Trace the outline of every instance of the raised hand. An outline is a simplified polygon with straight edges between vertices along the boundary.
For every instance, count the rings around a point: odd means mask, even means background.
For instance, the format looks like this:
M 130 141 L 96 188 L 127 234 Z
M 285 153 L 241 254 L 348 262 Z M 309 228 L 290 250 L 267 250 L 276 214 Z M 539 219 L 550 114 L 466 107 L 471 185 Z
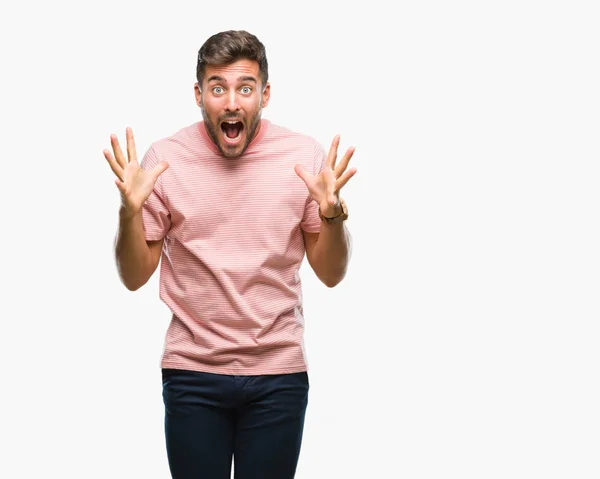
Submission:
M 133 216 L 141 211 L 143 204 L 150 195 L 158 178 L 169 166 L 167 162 L 160 162 L 151 170 L 147 171 L 142 169 L 138 161 L 132 129 L 128 127 L 126 130 L 127 160 L 125 157 L 120 146 L 116 135 L 111 135 L 111 143 L 114 155 L 108 150 L 104 150 L 104 155 L 117 178 L 115 182 L 121 194 L 122 204 L 128 214 Z
M 330 148 L 326 164 L 320 173 L 314 175 L 310 173 L 301 165 L 295 165 L 295 173 L 305 182 L 312 197 L 318 204 L 322 214 L 327 217 L 333 217 L 338 215 L 340 211 L 339 194 L 341 189 L 357 171 L 356 167 L 347 170 L 348 164 L 355 150 L 352 146 L 348 149 L 336 167 L 336 161 L 340 139 L 340 135 L 336 135 L 334 138 Z

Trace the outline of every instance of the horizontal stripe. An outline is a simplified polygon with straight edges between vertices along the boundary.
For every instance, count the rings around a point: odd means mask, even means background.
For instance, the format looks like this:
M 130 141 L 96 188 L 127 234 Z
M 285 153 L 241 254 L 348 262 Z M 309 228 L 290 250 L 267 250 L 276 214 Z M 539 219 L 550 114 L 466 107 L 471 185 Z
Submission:
M 161 366 L 225 374 L 272 374 L 307 370 L 307 363 L 303 344 L 304 322 L 300 269 L 305 253 L 302 231 L 318 232 L 320 224 L 316 205 L 303 182 L 294 171 L 294 165 L 301 164 L 310 172 L 318 172 L 324 166 L 325 152 L 315 139 L 276 125 L 263 118 L 259 133 L 240 158 L 225 158 L 211 141 L 202 122 L 195 123 L 151 145 L 141 163 L 143 168 L 151 170 L 159 161 L 168 161 L 169 167 L 159 178 L 152 193 L 144 205 L 143 220 L 147 240 L 165 239 L 161 258 L 160 275 L 160 297 L 173 313 L 166 335 Z

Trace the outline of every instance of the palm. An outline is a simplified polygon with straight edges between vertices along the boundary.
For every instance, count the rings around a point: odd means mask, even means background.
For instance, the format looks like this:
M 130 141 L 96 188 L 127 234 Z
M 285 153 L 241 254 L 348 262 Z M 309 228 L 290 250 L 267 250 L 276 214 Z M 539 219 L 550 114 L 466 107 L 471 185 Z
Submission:
M 142 207 L 147 198 L 149 197 L 158 178 L 168 167 L 168 163 L 164 162 L 158 163 L 153 169 L 148 171 L 143 169 L 138 162 L 133 133 L 131 129 L 127 128 L 126 136 L 127 144 L 127 160 L 121 149 L 117 137 L 111 134 L 111 144 L 114 152 L 114 156 L 108 150 L 104 150 L 104 155 L 108 161 L 111 168 L 117 177 L 115 182 L 121 194 L 123 205 L 133 212 L 138 212 Z
M 140 208 L 151 193 L 156 181 L 152 172 L 147 171 L 141 168 L 138 162 L 129 162 L 124 170 L 124 180 L 123 184 L 124 188 L 121 190 L 122 198 L 135 207 Z
M 336 186 L 336 179 L 333 171 L 329 166 L 325 166 L 321 172 L 316 175 L 309 175 L 308 181 L 306 183 L 311 195 L 323 210 L 328 207 L 328 202 L 335 201 L 335 198 L 339 192 L 339 190 Z
M 330 148 L 325 167 L 317 174 L 313 175 L 300 165 L 296 165 L 295 170 L 305 183 L 312 197 L 317 203 L 325 216 L 329 216 L 327 213 L 334 210 L 339 201 L 339 193 L 342 188 L 356 172 L 356 168 L 351 168 L 347 170 L 348 164 L 354 152 L 354 148 L 350 147 L 336 166 L 337 153 L 340 139 L 339 135 L 336 135 Z

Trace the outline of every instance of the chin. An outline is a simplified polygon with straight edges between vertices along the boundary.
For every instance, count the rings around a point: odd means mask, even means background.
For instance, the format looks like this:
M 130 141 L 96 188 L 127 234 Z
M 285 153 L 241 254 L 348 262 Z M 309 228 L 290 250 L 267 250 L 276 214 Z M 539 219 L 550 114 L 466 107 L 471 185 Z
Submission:
M 242 149 L 237 148 L 233 150 L 229 148 L 225 148 L 224 149 L 222 145 L 219 145 L 219 148 L 222 154 L 227 158 L 232 158 L 230 159 L 241 157 L 244 152 L 246 149 L 245 145 Z

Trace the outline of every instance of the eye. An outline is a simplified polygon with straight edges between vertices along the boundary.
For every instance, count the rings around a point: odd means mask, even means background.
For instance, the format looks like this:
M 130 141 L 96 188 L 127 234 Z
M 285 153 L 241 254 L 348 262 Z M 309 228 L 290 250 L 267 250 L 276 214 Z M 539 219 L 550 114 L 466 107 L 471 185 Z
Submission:
M 241 92 L 244 94 L 249 94 L 253 91 L 252 90 L 250 87 L 246 86 L 244 87 L 242 87 Z
M 223 88 L 219 86 L 212 88 L 213 93 L 220 95 L 221 94 L 224 92 Z

